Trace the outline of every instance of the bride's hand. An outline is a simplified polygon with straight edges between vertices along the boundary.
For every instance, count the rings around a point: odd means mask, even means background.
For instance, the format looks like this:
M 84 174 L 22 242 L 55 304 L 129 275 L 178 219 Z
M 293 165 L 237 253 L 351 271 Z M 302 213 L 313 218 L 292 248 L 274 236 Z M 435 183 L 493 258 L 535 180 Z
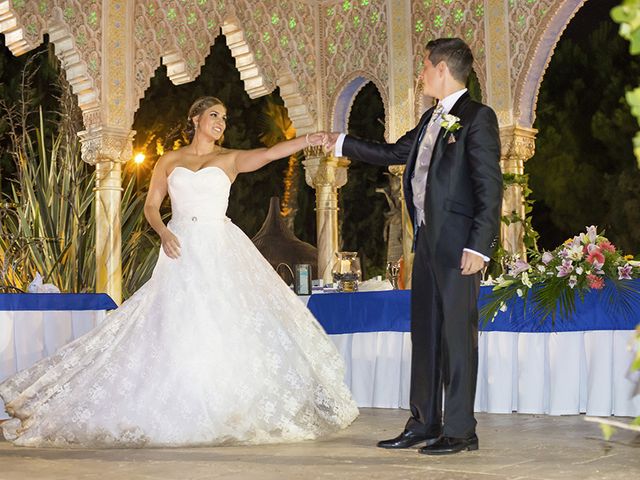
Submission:
M 166 255 L 170 258 L 175 259 L 180 256 L 180 243 L 178 239 L 171 231 L 167 229 L 164 233 L 160 235 L 163 250 Z
M 308 134 L 306 135 L 306 139 L 308 146 L 314 146 L 323 145 L 326 139 L 326 133 L 324 132 L 315 132 L 317 133 Z

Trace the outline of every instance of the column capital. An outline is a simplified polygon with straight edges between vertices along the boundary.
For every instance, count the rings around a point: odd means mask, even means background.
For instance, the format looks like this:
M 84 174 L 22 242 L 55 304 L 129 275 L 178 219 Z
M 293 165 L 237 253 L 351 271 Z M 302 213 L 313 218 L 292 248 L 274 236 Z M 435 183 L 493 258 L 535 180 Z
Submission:
M 105 161 L 123 163 L 129 160 L 132 156 L 132 147 L 135 131 L 129 129 L 125 129 L 101 126 L 93 126 L 86 130 L 78 133 L 81 141 L 81 155 L 84 162 L 94 165 Z
M 500 128 L 500 136 L 502 148 L 501 156 L 517 159 L 523 163 L 534 155 L 535 151 L 535 140 L 538 129 L 524 127 L 516 125 L 511 125 Z
M 331 154 L 324 156 L 316 156 L 308 155 L 306 160 L 302 162 L 305 169 L 305 179 L 307 184 L 316 189 L 321 186 L 330 186 L 334 188 L 340 188 L 346 184 L 348 167 L 351 163 L 346 157 L 335 157 Z

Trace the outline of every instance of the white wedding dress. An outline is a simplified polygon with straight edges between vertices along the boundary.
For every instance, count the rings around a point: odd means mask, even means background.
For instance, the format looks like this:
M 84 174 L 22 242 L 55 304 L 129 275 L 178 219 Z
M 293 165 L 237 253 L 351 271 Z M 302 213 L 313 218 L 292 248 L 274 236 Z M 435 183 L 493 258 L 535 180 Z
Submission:
M 206 167 L 196 172 L 178 166 L 167 179 L 173 214 L 169 226 L 181 242 L 181 257 L 171 260 L 162 251 L 150 280 L 91 332 L 62 348 L 54 355 L 0 383 L 0 393 L 12 418 L 1 425 L 6 439 L 17 445 L 63 447 L 148 447 L 275 443 L 312 439 L 348 426 L 359 413 L 343 378 L 345 365 L 335 347 L 306 307 L 284 283 L 243 232 L 225 216 L 231 181 L 219 167 Z

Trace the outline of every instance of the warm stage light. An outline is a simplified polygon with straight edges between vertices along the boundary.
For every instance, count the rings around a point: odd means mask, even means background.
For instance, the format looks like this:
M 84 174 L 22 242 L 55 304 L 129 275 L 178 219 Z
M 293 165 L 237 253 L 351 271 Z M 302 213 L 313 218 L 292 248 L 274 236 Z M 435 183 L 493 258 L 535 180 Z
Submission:
M 134 157 L 134 163 L 138 164 L 138 165 L 143 163 L 145 159 L 145 155 L 142 153 L 137 153 Z

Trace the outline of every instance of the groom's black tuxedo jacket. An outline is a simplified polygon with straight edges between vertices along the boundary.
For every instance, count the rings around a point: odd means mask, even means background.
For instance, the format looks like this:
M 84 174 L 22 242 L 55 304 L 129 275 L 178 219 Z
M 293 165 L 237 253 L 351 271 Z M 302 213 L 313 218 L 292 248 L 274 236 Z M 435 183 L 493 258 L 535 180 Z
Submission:
M 499 162 L 500 156 L 500 141 L 498 124 L 495 112 L 489 107 L 472 100 L 466 91 L 450 110 L 450 114 L 459 117 L 461 128 L 455 132 L 449 132 L 442 128 L 436 138 L 426 183 L 424 211 L 428 250 L 428 255 L 444 267 L 459 268 L 463 249 L 468 248 L 489 257 L 496 246 L 499 230 L 502 193 L 502 176 Z M 416 219 L 411 181 L 413 174 L 420 141 L 434 109 L 430 108 L 424 114 L 415 128 L 405 134 L 393 144 L 383 144 L 365 141 L 347 135 L 344 141 L 342 151 L 344 156 L 373 164 L 386 166 L 406 163 L 403 182 L 405 200 L 411 219 Z

